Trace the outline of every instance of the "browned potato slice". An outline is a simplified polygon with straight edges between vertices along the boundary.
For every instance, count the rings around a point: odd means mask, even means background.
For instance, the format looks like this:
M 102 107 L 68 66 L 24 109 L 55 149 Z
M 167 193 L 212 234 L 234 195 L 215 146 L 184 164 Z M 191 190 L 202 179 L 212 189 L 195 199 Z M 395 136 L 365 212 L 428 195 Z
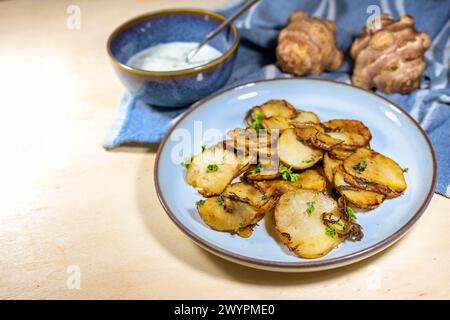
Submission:
M 343 167 L 345 171 L 356 179 L 364 183 L 377 187 L 380 192 L 386 191 L 386 189 L 395 193 L 402 193 L 407 187 L 402 168 L 394 161 L 388 157 L 374 151 L 363 148 L 360 148 L 343 162 Z
M 275 208 L 274 218 L 276 228 L 280 235 L 281 240 L 296 254 L 300 257 L 305 258 L 317 258 L 325 255 L 340 244 L 342 240 L 337 234 L 333 234 L 327 233 L 327 228 L 322 219 L 322 213 L 331 212 L 337 209 L 337 205 L 334 199 L 320 192 L 303 190 L 297 190 L 288 192 L 281 196 Z
M 195 156 L 193 158 L 186 171 L 186 182 L 197 189 L 199 193 L 205 196 L 211 196 L 220 194 L 231 181 L 241 173 L 241 171 L 247 169 L 251 160 L 249 157 L 238 157 L 233 152 L 228 149 L 224 148 L 223 144 L 218 144 L 214 146 L 206 149 L 202 152 Z
M 320 175 L 317 171 L 313 170 L 306 170 L 298 175 L 298 179 L 295 181 L 279 180 L 260 181 L 256 182 L 256 187 L 261 190 L 269 197 L 278 196 L 288 191 L 300 189 L 306 189 L 310 190 L 323 191 L 326 186 L 326 182 L 323 176 Z
M 236 182 L 228 185 L 222 194 L 222 196 L 227 197 L 233 200 L 238 200 L 244 202 L 246 202 L 255 207 L 260 207 L 266 203 L 268 199 L 264 194 L 252 185 L 242 182 Z
M 326 177 L 330 183 L 333 183 L 334 172 L 336 168 L 342 164 L 341 160 L 331 158 L 328 154 L 329 153 L 325 153 L 324 156 L 323 161 L 323 165 L 324 173 Z
M 246 202 L 236 201 L 223 197 L 212 197 L 205 200 L 203 203 L 198 205 L 198 210 L 201 217 L 206 224 L 212 228 L 219 231 L 229 231 L 234 232 L 239 229 L 253 224 L 257 222 L 263 214 L 263 212 L 247 203 Z
M 320 123 L 320 119 L 319 118 L 314 112 L 299 110 L 298 111 L 297 109 L 295 118 L 292 119 L 291 122 L 295 127 L 296 124 L 305 123 Z
M 353 150 L 357 148 L 362 147 L 366 145 L 370 142 L 371 138 L 371 134 L 369 129 L 361 122 L 357 120 L 334 119 L 326 122 L 322 123 L 325 128 L 328 135 L 336 139 L 339 139 L 344 141 L 340 147 L 343 149 Z
M 359 189 L 350 185 L 345 182 L 344 177 L 344 172 L 342 167 L 338 167 L 335 171 L 334 178 L 334 186 L 339 193 L 346 198 L 346 200 L 350 202 L 357 207 L 363 209 L 371 209 L 376 207 L 381 204 L 384 200 L 385 196 L 382 194 L 376 192 Z
M 322 159 L 323 153 L 321 150 L 313 148 L 305 143 L 298 140 L 296 135 L 293 129 L 286 129 L 281 135 L 279 139 L 278 146 L 278 151 L 279 159 L 286 165 L 295 169 L 304 169 L 312 167 L 316 163 Z

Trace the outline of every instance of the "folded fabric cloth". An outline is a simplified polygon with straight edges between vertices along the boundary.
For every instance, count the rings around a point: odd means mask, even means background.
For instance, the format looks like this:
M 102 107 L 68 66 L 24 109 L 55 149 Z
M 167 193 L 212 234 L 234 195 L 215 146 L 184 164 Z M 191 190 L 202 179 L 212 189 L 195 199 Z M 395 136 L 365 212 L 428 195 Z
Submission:
M 433 39 L 432 47 L 425 54 L 427 66 L 420 89 L 408 95 L 378 93 L 404 108 L 416 119 L 429 135 L 437 154 L 438 170 L 437 192 L 450 198 L 450 70 L 449 66 L 450 52 L 450 6 L 448 1 L 433 0 L 411 1 L 366 0 L 362 1 L 340 0 L 305 1 L 301 0 L 280 0 L 276 1 L 262 0 L 234 22 L 242 37 L 233 73 L 225 87 L 256 80 L 291 76 L 280 71 L 275 64 L 275 49 L 279 31 L 286 25 L 289 14 L 295 10 L 303 10 L 314 16 L 335 20 L 337 25 L 337 33 L 338 45 L 344 52 L 348 52 L 354 37 L 358 35 L 369 16 L 368 9 L 369 5 L 377 5 L 383 13 L 390 13 L 395 19 L 407 13 L 413 16 L 418 30 L 428 33 Z M 126 93 L 119 106 L 118 115 L 104 147 L 109 149 L 128 144 L 139 145 L 159 142 L 168 130 L 176 117 L 182 113 L 185 109 L 168 109 L 147 105 Z M 351 66 L 348 55 L 346 61 L 336 72 L 324 73 L 315 77 L 332 79 L 350 83 Z M 229 16 L 240 6 L 238 4 L 226 9 L 218 10 L 222 15 Z

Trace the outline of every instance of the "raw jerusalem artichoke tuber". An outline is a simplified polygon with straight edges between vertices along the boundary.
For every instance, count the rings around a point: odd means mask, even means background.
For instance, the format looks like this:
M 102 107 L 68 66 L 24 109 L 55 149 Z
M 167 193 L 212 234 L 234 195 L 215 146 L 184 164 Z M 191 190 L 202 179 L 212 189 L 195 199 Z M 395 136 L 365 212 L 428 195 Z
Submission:
M 310 17 L 307 13 L 300 11 L 295 11 L 290 15 L 288 25 L 280 33 L 278 39 L 278 45 L 276 49 L 277 63 L 283 71 L 299 76 L 309 74 L 319 74 L 326 70 L 335 70 L 339 68 L 343 60 L 343 52 L 336 47 L 336 39 L 335 35 L 336 29 L 336 25 L 334 21 Z
M 355 62 L 352 79 L 354 85 L 367 89 L 376 88 L 386 93 L 400 93 L 405 94 L 413 91 L 419 87 L 422 74 L 425 69 L 425 62 L 423 56 L 425 52 L 431 45 L 431 39 L 429 35 L 425 33 L 416 31 L 414 27 L 414 19 L 408 15 L 402 16 L 399 21 L 394 21 L 389 14 L 382 14 L 379 26 L 368 28 L 366 25 L 363 29 L 363 34 L 356 38 L 351 47 L 351 55 Z

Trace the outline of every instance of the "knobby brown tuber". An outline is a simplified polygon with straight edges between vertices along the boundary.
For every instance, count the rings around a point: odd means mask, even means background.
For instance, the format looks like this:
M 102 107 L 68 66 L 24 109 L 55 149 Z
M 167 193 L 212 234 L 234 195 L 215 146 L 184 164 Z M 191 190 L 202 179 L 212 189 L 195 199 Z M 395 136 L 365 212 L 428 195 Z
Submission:
M 393 20 L 389 14 L 383 14 L 378 25 L 374 24 L 370 27 L 364 26 L 362 34 L 353 43 L 351 49 L 351 55 L 355 62 L 352 79 L 354 85 L 367 89 L 376 88 L 386 93 L 408 93 L 418 88 L 422 74 L 425 69 L 425 62 L 423 56 L 425 52 L 431 45 L 431 39 L 429 35 L 425 33 L 416 31 L 414 27 L 414 19 L 408 15 L 403 16 L 397 21 Z
M 276 49 L 277 62 L 280 68 L 285 72 L 291 73 L 295 75 L 318 74 L 326 70 L 335 70 L 339 68 L 343 60 L 343 52 L 336 47 L 336 25 L 334 21 L 310 17 L 307 13 L 300 11 L 294 11 L 289 18 L 288 24 L 280 33 L 278 39 L 278 45 Z

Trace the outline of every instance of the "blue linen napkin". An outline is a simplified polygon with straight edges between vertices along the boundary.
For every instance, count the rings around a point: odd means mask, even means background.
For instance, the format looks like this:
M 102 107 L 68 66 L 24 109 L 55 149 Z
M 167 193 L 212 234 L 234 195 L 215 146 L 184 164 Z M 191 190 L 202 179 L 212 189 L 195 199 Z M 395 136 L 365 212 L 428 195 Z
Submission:
M 424 0 L 420 1 L 390 0 L 366 0 L 362 1 L 338 0 L 305 1 L 301 0 L 262 0 L 234 22 L 242 37 L 233 73 L 225 87 L 260 79 L 268 79 L 291 76 L 280 71 L 275 64 L 275 49 L 279 31 L 286 25 L 289 14 L 296 9 L 306 11 L 314 16 L 335 20 L 337 25 L 337 35 L 338 45 L 344 52 L 348 52 L 354 37 L 358 35 L 372 12 L 368 13 L 369 6 L 376 5 L 383 12 L 389 13 L 395 18 L 408 13 L 414 17 L 417 29 L 428 33 L 433 39 L 432 47 L 425 54 L 427 66 L 420 89 L 408 95 L 378 93 L 401 106 L 415 118 L 430 137 L 437 155 L 438 169 L 438 178 L 436 192 L 450 197 L 450 60 L 450 2 L 446 0 Z M 129 144 L 149 144 L 159 142 L 176 119 L 185 109 L 168 109 L 147 105 L 126 92 L 119 106 L 118 116 L 103 147 L 110 149 Z M 324 73 L 315 77 L 331 79 L 350 83 L 351 67 L 349 58 L 347 53 L 345 62 L 336 72 Z M 218 11 L 227 17 L 238 8 L 239 4 Z

